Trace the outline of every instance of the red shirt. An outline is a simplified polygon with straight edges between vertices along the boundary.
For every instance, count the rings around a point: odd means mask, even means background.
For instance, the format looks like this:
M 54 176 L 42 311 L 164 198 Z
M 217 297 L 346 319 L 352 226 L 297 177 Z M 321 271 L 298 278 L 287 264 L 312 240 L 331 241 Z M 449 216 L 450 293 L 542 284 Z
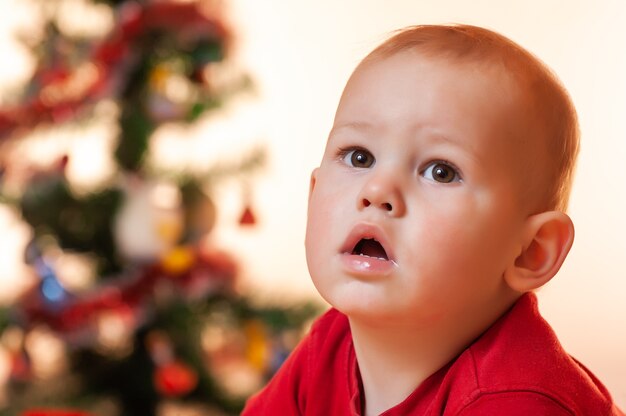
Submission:
M 613 403 L 607 390 L 591 372 L 564 351 L 551 328 L 538 313 L 536 295 L 527 293 L 504 315 L 455 359 L 429 377 L 402 402 L 382 414 L 386 416 L 413 415 L 436 415 L 481 416 L 488 415 L 527 416 L 573 416 L 624 416 Z M 349 325 L 347 317 L 336 310 L 332 309 L 316 321 L 307 337 L 301 342 L 267 386 L 248 401 L 242 415 L 361 415 L 362 388 Z

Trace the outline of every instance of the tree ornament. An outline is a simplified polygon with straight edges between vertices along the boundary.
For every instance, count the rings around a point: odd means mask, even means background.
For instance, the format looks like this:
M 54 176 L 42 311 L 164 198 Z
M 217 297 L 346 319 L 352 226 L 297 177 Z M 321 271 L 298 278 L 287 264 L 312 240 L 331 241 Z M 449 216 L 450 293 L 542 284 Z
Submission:
M 193 368 L 179 360 L 175 360 L 160 366 L 155 370 L 154 379 L 154 385 L 158 392 L 165 396 L 172 397 L 176 397 L 183 396 L 192 391 L 197 386 L 198 380 L 197 372 Z
M 256 218 L 251 207 L 248 205 L 246 205 L 242 214 L 239 221 L 239 224 L 243 226 L 252 226 L 256 224 Z
M 122 357 L 132 352 L 132 336 L 137 324 L 137 314 L 133 309 L 126 305 L 122 305 L 92 312 L 95 317 L 94 321 L 97 345 L 96 349 L 100 352 L 111 356 Z
M 7 327 L 2 335 L 3 346 L 6 348 L 9 364 L 9 379 L 14 382 L 21 383 L 25 383 L 31 381 L 33 377 L 32 367 L 32 363 L 25 348 L 24 341 L 25 335 L 23 330 L 16 326 Z
M 59 280 L 56 272 L 51 265 L 52 262 L 46 257 L 45 251 L 46 247 L 42 248 L 38 247 L 38 243 L 34 240 L 26 246 L 25 252 L 25 259 L 27 263 L 32 265 L 37 275 L 41 279 L 39 286 L 40 297 L 46 307 L 53 309 L 57 309 L 69 299 L 70 295 L 64 286 Z M 58 250 L 60 249 L 56 246 L 56 242 L 51 239 L 47 239 L 46 245 L 53 246 Z
M 164 272 L 171 276 L 178 276 L 190 270 L 196 260 L 195 251 L 188 247 L 176 247 L 164 256 L 161 262 L 161 266 Z
M 155 387 L 158 392 L 165 396 L 172 397 L 177 397 L 182 396 L 192 391 L 198 385 L 198 374 L 194 369 L 174 356 L 174 349 L 170 338 L 165 332 L 158 330 L 152 330 L 146 338 L 146 346 L 151 357 L 156 366 L 153 377 L 153 382 Z
M 246 352 L 247 361 L 259 372 L 263 373 L 267 370 L 269 359 L 269 341 L 266 328 L 260 320 L 250 320 L 245 323 L 243 329 L 247 339 Z
M 252 188 L 249 182 L 247 180 L 242 183 L 242 190 L 244 205 L 243 203 L 244 209 L 239 220 L 239 224 L 243 226 L 252 226 L 256 224 L 257 220 L 252 208 L 252 202 L 253 198 L 252 193 Z
M 30 360 L 26 352 L 22 350 L 11 353 L 10 360 L 10 377 L 12 381 L 22 382 L 26 382 L 32 380 L 32 368 Z
M 183 230 L 183 213 L 181 207 L 181 195 L 177 187 L 170 183 L 162 182 L 146 182 L 138 178 L 127 186 L 125 198 L 114 222 L 114 235 L 120 254 L 131 261 L 144 262 L 156 261 L 173 248 L 181 238 Z
M 185 210 L 185 226 L 184 241 L 187 243 L 196 243 L 208 234 L 213 229 L 216 219 L 216 209 L 215 204 L 212 199 L 204 190 L 199 182 L 193 179 L 188 179 L 182 183 L 181 188 L 183 203 Z

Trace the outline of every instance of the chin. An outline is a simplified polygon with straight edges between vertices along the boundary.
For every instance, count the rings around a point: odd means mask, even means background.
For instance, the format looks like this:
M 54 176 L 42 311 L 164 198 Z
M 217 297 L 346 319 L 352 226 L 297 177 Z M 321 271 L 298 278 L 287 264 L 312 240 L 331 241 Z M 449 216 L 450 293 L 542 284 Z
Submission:
M 394 320 L 403 315 L 403 308 L 400 308 L 388 299 L 382 299 L 378 293 L 372 296 L 355 290 L 351 290 L 347 293 L 334 293 L 326 294 L 322 293 L 322 297 L 331 305 L 336 309 L 351 318 L 374 323 L 379 321 L 388 323 L 390 320 Z

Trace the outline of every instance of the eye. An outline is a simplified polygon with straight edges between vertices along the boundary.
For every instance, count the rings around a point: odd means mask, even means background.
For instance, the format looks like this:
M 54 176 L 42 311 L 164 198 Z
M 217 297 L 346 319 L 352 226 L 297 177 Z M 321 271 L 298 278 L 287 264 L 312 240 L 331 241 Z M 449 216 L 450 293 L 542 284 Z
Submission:
M 444 183 L 459 182 L 461 179 L 459 174 L 456 168 L 446 162 L 440 161 L 436 161 L 430 163 L 424 170 L 422 174 L 426 179 L 433 180 L 437 182 Z
M 369 168 L 374 164 L 375 160 L 374 156 L 368 151 L 364 149 L 360 148 L 353 148 L 351 149 L 345 149 L 341 151 L 341 159 L 350 166 L 358 168 Z

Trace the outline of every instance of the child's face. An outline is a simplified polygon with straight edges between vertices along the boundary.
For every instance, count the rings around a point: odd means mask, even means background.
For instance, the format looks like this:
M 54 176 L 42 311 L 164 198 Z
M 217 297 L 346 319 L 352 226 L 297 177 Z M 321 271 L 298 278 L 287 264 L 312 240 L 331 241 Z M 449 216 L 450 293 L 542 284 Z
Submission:
M 519 238 L 527 213 L 520 207 L 518 193 L 524 178 L 517 145 L 523 121 L 516 110 L 516 88 L 495 70 L 425 58 L 415 53 L 402 52 L 386 59 L 366 64 L 356 70 L 344 91 L 321 165 L 312 175 L 306 240 L 307 260 L 314 284 L 328 302 L 348 315 L 396 321 L 404 319 L 424 323 L 461 316 L 498 299 L 508 290 L 501 276 L 520 253 Z

